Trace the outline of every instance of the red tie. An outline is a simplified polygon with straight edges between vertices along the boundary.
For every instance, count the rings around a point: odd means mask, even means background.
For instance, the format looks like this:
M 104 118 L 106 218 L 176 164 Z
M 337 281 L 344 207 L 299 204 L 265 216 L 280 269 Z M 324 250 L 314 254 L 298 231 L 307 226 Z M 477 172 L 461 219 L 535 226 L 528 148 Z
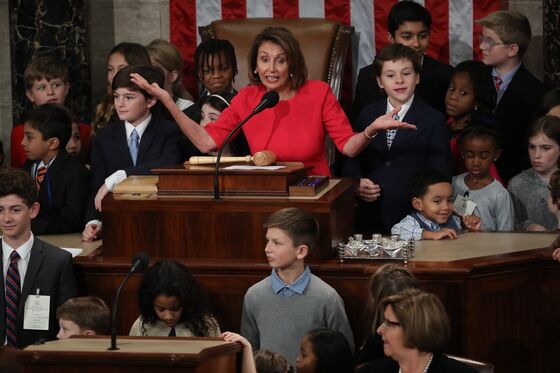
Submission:
M 499 76 L 494 76 L 494 82 L 496 90 L 497 91 L 499 91 L 501 86 L 503 82 L 502 78 Z
M 17 266 L 20 257 L 17 251 L 13 250 L 10 256 L 10 262 L 6 276 L 5 283 L 5 309 L 6 313 L 5 318 L 5 327 L 7 340 L 7 344 L 15 347 L 17 338 L 17 318 L 19 303 L 21 292 L 21 284 L 19 272 Z
M 41 186 L 41 184 L 47 172 L 47 167 L 43 166 L 42 166 L 37 169 L 36 179 L 37 189 L 39 190 Z

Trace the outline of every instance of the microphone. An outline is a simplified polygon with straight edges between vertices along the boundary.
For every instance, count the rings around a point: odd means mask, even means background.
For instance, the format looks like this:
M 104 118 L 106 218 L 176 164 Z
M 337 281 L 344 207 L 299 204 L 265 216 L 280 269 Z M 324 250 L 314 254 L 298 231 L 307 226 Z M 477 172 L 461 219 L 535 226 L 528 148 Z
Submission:
M 118 302 L 122 289 L 126 283 L 133 273 L 139 272 L 144 270 L 148 266 L 149 262 L 149 255 L 144 252 L 139 252 L 133 257 L 131 269 L 130 269 L 122 282 L 117 290 L 112 310 L 111 319 L 111 345 L 107 350 L 119 350 L 116 343 L 117 325 L 116 321 L 117 317 Z
M 214 200 L 220 200 L 219 191 L 219 169 L 221 156 L 225 147 L 229 143 L 230 139 L 237 131 L 244 124 L 251 118 L 256 114 L 257 114 L 268 108 L 272 108 L 277 104 L 279 100 L 279 94 L 275 91 L 271 90 L 266 92 L 262 97 L 260 102 L 250 114 L 242 121 L 231 130 L 226 137 L 223 143 L 218 152 L 216 159 L 213 188 Z

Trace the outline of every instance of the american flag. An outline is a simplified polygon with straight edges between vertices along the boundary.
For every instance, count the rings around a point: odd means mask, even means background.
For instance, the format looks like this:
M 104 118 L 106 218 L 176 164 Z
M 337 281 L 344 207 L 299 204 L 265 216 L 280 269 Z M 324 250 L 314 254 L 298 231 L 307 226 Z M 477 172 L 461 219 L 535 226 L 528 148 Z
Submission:
M 387 43 L 387 16 L 391 8 L 397 1 L 393 0 L 175 0 L 170 0 L 170 16 L 171 40 L 181 51 L 186 64 L 183 73 L 186 87 L 192 92 L 197 92 L 193 62 L 195 48 L 200 41 L 198 34 L 198 27 L 208 25 L 214 20 L 264 17 L 277 18 L 289 18 L 308 17 L 335 20 L 354 27 L 355 31 L 351 48 L 351 66 L 353 81 L 360 68 L 372 63 L 375 53 Z M 440 60 L 454 65 L 464 60 L 479 58 L 478 37 L 481 28 L 474 24 L 474 20 L 481 18 L 489 13 L 500 9 L 500 0 L 415 0 L 430 11 L 433 20 L 431 29 L 429 55 Z

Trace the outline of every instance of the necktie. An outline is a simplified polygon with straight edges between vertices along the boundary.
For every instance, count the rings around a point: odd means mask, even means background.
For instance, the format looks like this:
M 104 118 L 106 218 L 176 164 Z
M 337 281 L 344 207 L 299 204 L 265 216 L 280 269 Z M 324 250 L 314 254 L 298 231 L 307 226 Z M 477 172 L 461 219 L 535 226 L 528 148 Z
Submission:
M 389 150 L 396 135 L 397 130 L 396 129 L 386 130 L 387 146 Z M 400 118 L 398 114 L 395 114 L 393 117 L 394 120 L 399 121 L 400 121 Z
M 494 81 L 495 87 L 497 92 L 499 92 L 501 86 L 503 82 L 502 78 L 499 76 L 494 76 Z
M 37 169 L 36 178 L 37 189 L 39 190 L 46 174 L 47 172 L 47 167 L 43 166 L 42 166 Z
M 17 318 L 19 301 L 21 293 L 21 282 L 17 264 L 20 258 L 19 254 L 14 249 L 10 256 L 10 262 L 7 273 L 5 283 L 5 309 L 6 311 L 5 326 L 7 340 L 7 344 L 16 347 L 17 331 Z
M 134 166 L 136 166 L 139 144 L 139 137 L 138 132 L 134 128 L 130 135 L 129 146 L 129 150 Z
M 174 327 L 173 326 L 170 330 L 169 335 L 167 336 L 171 337 L 175 337 L 176 336 L 176 332 Z

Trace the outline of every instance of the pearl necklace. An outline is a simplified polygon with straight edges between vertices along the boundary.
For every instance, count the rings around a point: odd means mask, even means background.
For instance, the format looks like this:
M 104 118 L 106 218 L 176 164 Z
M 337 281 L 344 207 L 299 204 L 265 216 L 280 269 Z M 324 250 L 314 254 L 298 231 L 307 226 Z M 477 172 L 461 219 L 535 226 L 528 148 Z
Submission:
M 423 371 L 423 373 L 427 373 L 430 365 L 432 361 L 433 357 L 433 353 L 432 355 L 431 353 L 430 358 L 428 362 Z M 399 366 L 399 370 L 398 373 L 402 373 L 402 370 Z

